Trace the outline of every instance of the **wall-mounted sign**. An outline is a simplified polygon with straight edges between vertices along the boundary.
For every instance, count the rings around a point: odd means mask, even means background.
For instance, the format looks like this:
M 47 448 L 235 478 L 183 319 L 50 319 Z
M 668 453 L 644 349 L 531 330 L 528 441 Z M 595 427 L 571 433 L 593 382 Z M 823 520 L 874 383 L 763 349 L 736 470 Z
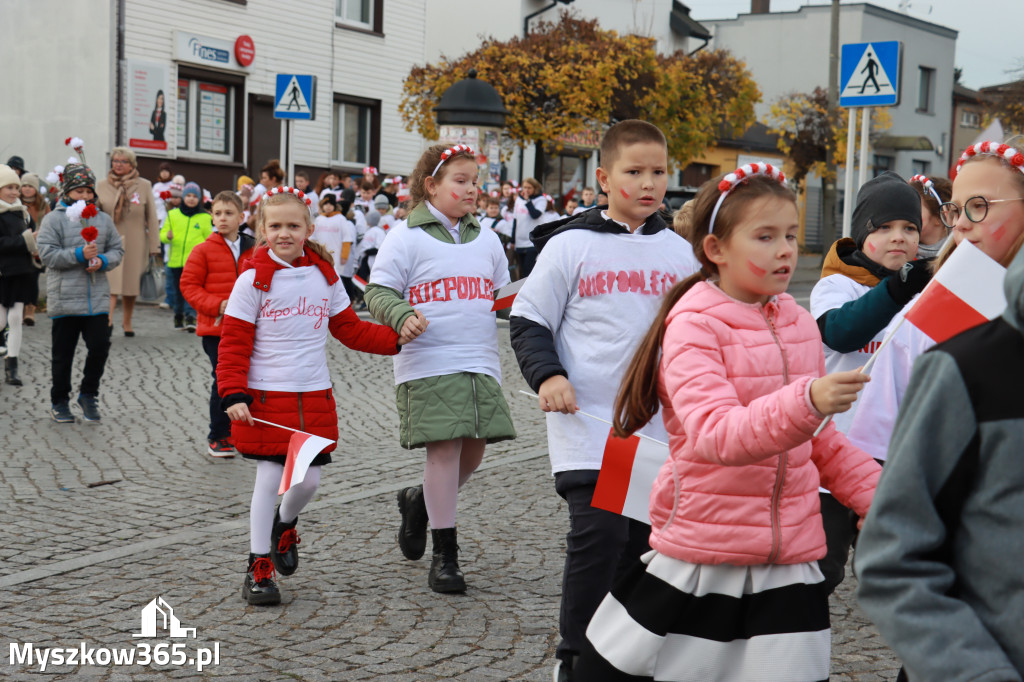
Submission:
M 253 63 L 255 54 L 254 42 L 250 36 L 246 35 L 241 35 L 235 40 L 234 51 L 235 57 L 239 64 L 244 67 L 248 67 Z
M 243 64 L 236 56 L 236 41 L 227 40 L 175 30 L 175 61 L 202 65 L 223 69 L 240 71 L 247 70 L 249 64 Z M 243 56 L 248 53 L 243 50 Z
M 169 87 L 168 65 L 137 60 L 127 60 L 127 98 L 126 107 L 128 142 L 130 147 L 163 154 L 174 148 L 174 130 L 169 128 L 169 108 L 174 106 L 175 98 Z

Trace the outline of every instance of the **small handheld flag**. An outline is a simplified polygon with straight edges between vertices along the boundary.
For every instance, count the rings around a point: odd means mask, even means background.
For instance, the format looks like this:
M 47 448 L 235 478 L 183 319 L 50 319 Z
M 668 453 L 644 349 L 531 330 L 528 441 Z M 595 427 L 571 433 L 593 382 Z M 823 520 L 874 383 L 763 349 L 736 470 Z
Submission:
M 314 458 L 325 448 L 336 441 L 311 434 L 295 431 L 290 438 L 285 465 L 278 494 L 283 494 L 291 487 L 303 481 L 310 465 Z
M 526 281 L 525 277 L 502 287 L 494 292 L 495 300 L 491 310 L 496 311 L 502 310 L 511 307 L 514 301 L 516 296 Z

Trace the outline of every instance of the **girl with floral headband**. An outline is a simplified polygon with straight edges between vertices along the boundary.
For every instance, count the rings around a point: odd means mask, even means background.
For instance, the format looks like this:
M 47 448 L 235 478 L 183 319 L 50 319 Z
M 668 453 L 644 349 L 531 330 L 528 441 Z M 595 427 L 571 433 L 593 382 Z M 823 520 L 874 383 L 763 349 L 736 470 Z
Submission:
M 621 437 L 643 426 L 659 408 L 669 436 L 669 456 L 653 486 L 650 503 L 652 551 L 610 591 L 589 624 L 586 645 L 573 671 L 577 680 L 823 680 L 829 677 L 830 630 L 828 602 L 817 561 L 826 551 L 818 500 L 818 482 L 825 482 L 843 502 L 866 514 L 881 467 L 850 444 L 830 423 L 818 437 L 812 436 L 823 416 L 848 409 L 867 377 L 856 371 L 823 376 L 824 357 L 815 320 L 784 291 L 796 269 L 798 220 L 795 197 L 778 170 L 767 164 L 751 164 L 703 186 L 694 199 L 694 249 L 703 269 L 671 289 L 632 361 L 616 401 L 614 426 Z
M 407 449 L 426 447 L 426 462 L 422 486 L 405 488 L 397 494 L 402 520 L 397 541 L 405 558 L 415 561 L 425 553 L 428 518 L 433 542 L 433 556 L 427 584 L 436 592 L 464 592 L 467 584 L 457 562 L 456 515 L 458 492 L 482 461 L 485 444 L 516 437 L 509 410 L 502 393 L 496 319 L 492 311 L 493 291 L 509 282 L 507 262 L 498 235 L 481 227 L 473 215 L 477 192 L 478 169 L 473 150 L 463 144 L 449 148 L 435 144 L 422 155 L 411 178 L 412 199 L 417 204 L 406 225 L 393 227 L 377 253 L 364 298 L 372 314 L 410 342 L 394 360 L 396 400 L 400 417 L 400 443 Z

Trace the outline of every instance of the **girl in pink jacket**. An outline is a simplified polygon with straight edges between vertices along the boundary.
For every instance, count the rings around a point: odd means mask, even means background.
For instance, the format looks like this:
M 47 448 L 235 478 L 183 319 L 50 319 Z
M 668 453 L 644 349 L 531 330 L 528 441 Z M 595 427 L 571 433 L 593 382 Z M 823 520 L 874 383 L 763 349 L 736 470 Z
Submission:
M 814 319 L 785 292 L 796 265 L 798 223 L 795 197 L 778 170 L 767 164 L 750 164 L 703 186 L 694 201 L 694 248 L 703 269 L 671 290 L 626 375 L 616 406 L 616 429 L 622 437 L 638 430 L 661 408 L 671 452 L 654 485 L 650 504 L 652 552 L 605 598 L 587 629 L 587 648 L 577 665 L 578 679 L 823 681 L 829 677 L 830 633 L 828 603 L 817 561 L 825 555 L 825 538 L 819 508 L 818 486 L 823 484 L 863 518 L 868 510 L 880 471 L 879 465 L 829 424 L 817 438 L 812 435 L 825 415 L 847 411 L 868 377 L 857 370 L 825 375 L 820 335 Z

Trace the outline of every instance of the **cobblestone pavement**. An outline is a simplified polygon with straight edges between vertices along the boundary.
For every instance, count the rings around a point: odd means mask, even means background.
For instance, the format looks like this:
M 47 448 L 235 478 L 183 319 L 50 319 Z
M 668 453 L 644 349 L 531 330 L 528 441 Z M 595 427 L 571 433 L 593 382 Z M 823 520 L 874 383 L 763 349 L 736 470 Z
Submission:
M 295 575 L 279 579 L 284 596 L 281 607 L 246 607 L 240 595 L 248 543 L 248 509 L 254 467 L 244 459 L 213 460 L 204 453 L 209 364 L 196 337 L 171 330 L 170 314 L 146 305 L 137 310 L 135 339 L 116 335 L 101 392 L 102 424 L 55 425 L 48 417 L 50 323 L 40 314 L 36 328 L 27 328 L 19 366 L 26 386 L 0 388 L 0 423 L 4 431 L 0 494 L 5 518 L 0 530 L 0 677 L 17 680 L 38 677 L 39 663 L 17 662 L 27 647 L 119 649 L 184 643 L 179 660 L 200 657 L 199 648 L 217 649 L 219 662 L 198 673 L 193 665 L 114 666 L 93 655 L 96 665 L 47 665 L 45 673 L 58 680 L 78 674 L 105 680 L 220 678 L 274 680 L 548 680 L 557 638 L 557 612 L 567 515 L 550 479 L 542 417 L 531 400 L 517 394 L 525 386 L 508 345 L 507 323 L 500 323 L 505 391 L 519 432 L 518 440 L 488 447 L 484 465 L 462 492 L 459 521 L 462 564 L 470 587 L 466 595 L 438 596 L 426 586 L 428 559 L 404 561 L 394 541 L 398 523 L 395 492 L 421 477 L 423 452 L 398 448 L 390 359 L 354 353 L 333 342 L 328 355 L 342 414 L 342 440 L 317 496 L 300 518 L 302 565 Z M 850 578 L 833 599 L 833 680 L 875 681 L 894 678 L 898 665 L 853 600 Z M 139 639 L 141 609 L 158 596 L 170 604 L 183 627 L 196 628 L 195 639 Z M 77 386 L 84 352 L 80 345 L 73 383 Z

